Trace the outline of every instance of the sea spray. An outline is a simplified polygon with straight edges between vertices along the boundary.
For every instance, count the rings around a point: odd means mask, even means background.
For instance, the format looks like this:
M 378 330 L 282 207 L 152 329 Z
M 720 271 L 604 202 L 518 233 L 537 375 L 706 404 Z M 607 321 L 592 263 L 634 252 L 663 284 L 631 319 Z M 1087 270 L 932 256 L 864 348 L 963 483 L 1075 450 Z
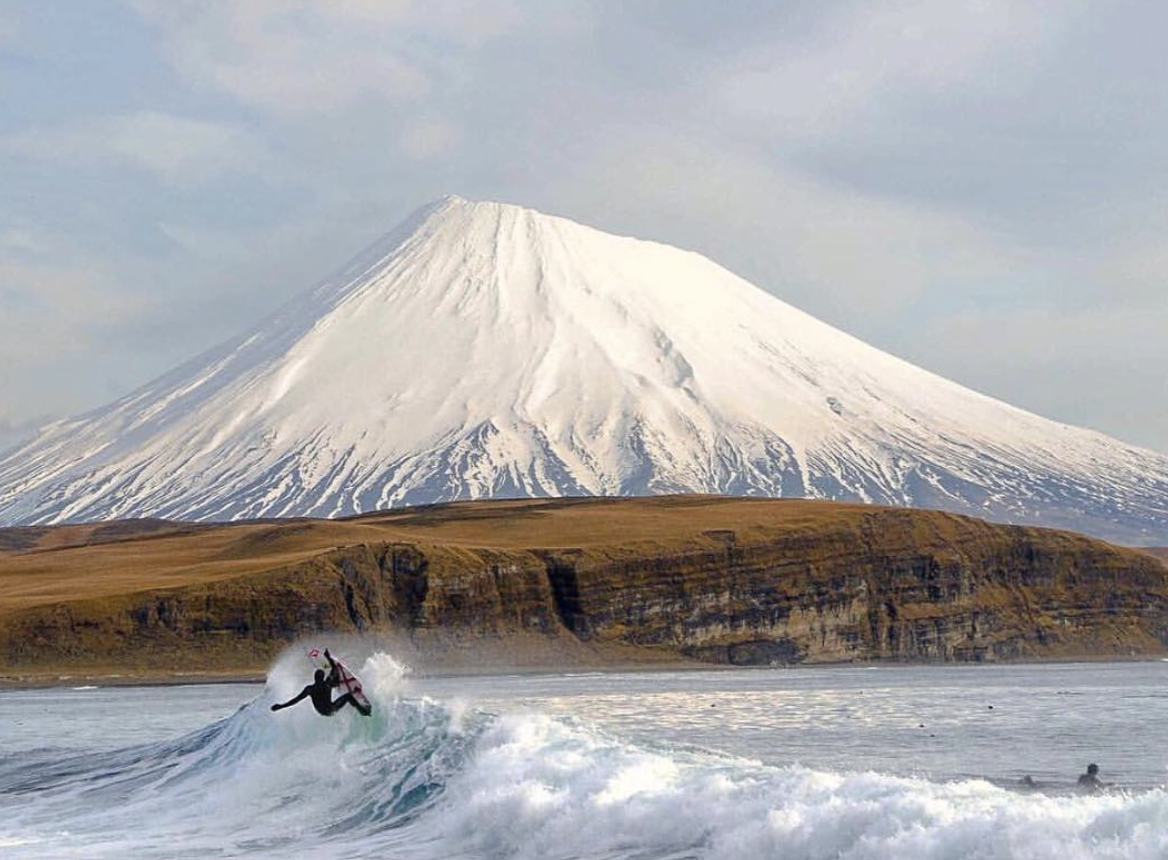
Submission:
M 360 673 L 364 681 L 366 694 L 382 703 L 399 701 L 408 691 L 411 667 L 384 652 L 374 652 L 365 660 Z

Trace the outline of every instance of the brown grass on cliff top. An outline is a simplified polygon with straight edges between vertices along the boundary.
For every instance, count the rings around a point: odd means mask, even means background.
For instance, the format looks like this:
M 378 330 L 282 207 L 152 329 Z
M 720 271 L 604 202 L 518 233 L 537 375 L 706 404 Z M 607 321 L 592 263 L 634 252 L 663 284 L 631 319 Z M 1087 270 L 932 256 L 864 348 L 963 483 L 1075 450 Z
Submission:
M 760 539 L 798 531 L 856 527 L 868 514 L 895 509 L 903 524 L 924 539 L 942 537 L 964 519 L 942 513 L 803 500 L 750 499 L 709 496 L 666 496 L 645 498 L 528 500 L 457 503 L 381 512 L 337 520 L 271 520 L 212 525 L 145 520 L 42 528 L 0 529 L 0 612 L 37 605 L 221 580 L 280 567 L 347 545 L 387 542 L 506 549 L 666 545 L 698 539 L 710 532 L 733 531 L 740 540 Z

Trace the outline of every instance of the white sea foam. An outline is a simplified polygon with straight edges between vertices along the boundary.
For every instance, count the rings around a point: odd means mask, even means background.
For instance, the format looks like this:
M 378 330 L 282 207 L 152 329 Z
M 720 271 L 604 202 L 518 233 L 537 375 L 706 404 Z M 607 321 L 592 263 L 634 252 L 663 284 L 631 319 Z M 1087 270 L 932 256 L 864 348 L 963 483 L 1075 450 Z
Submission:
M 1168 855 L 1168 795 L 1163 791 L 1083 797 L 1021 795 L 981 781 L 932 782 L 873 773 L 841 774 L 800 767 L 775 767 L 740 758 L 628 742 L 581 722 L 538 714 L 492 714 L 410 696 L 407 668 L 388 655 L 374 654 L 361 667 L 377 712 L 370 720 L 349 712 L 325 721 L 303 706 L 272 715 L 267 705 L 296 691 L 303 680 L 302 655 L 276 662 L 265 694 L 229 718 L 174 741 L 64 759 L 0 763 L 0 846 L 7 858 L 139 858 L 189 856 L 287 857 L 310 853 L 315 857 L 734 858 L 985 860 L 1161 859 Z
M 1168 797 L 1160 790 L 1136 796 L 1073 797 L 1022 796 L 978 780 L 943 784 L 874 774 L 840 775 L 799 768 L 770 768 L 745 761 L 647 751 L 544 717 L 503 718 L 490 725 L 477 744 L 475 763 L 451 782 L 442 812 L 455 834 L 489 856 L 521 857 L 700 856 L 715 858 L 1001 858 L 1163 858 L 1168 850 Z

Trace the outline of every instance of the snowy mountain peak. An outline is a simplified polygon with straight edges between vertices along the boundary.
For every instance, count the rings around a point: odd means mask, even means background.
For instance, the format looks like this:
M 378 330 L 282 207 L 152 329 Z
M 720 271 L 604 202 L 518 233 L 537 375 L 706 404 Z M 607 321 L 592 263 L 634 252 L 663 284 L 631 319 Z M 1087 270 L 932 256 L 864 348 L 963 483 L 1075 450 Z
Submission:
M 145 515 L 205 519 L 353 513 L 391 506 L 465 498 L 573 494 L 635 494 L 684 491 L 820 497 L 946 508 L 1002 520 L 1064 526 L 1141 544 L 1168 540 L 1168 458 L 1086 431 L 1048 421 L 963 388 L 868 346 L 767 294 L 700 255 L 652 242 L 615 236 L 522 207 L 449 196 L 427 205 L 336 274 L 257 328 L 99 411 L 45 428 L 35 441 L 0 458 L 0 523 L 52 522 Z

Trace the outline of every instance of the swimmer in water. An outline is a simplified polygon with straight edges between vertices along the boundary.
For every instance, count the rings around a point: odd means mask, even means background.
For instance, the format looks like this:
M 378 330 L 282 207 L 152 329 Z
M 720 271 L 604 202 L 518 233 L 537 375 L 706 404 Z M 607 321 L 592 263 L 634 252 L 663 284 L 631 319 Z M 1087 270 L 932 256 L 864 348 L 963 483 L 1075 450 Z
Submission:
M 1078 790 L 1082 792 L 1097 792 L 1104 788 L 1105 784 L 1100 779 L 1098 775 L 1099 771 L 1099 766 L 1093 763 L 1088 765 L 1087 771 L 1078 778 L 1077 785 Z

